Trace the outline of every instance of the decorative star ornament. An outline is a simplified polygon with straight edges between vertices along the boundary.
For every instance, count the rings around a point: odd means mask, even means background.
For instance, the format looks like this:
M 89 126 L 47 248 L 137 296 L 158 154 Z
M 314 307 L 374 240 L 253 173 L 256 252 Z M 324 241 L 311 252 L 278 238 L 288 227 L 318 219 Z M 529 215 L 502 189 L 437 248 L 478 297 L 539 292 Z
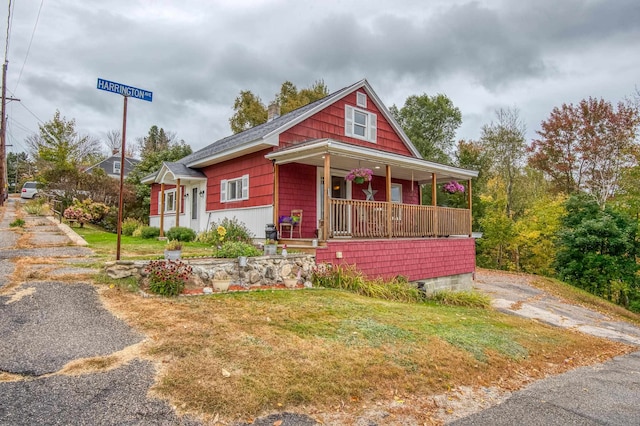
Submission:
M 366 200 L 369 201 L 374 201 L 374 195 L 379 191 L 377 190 L 372 190 L 371 183 L 372 182 L 369 182 L 368 187 L 368 189 L 362 189 L 363 192 L 366 196 Z

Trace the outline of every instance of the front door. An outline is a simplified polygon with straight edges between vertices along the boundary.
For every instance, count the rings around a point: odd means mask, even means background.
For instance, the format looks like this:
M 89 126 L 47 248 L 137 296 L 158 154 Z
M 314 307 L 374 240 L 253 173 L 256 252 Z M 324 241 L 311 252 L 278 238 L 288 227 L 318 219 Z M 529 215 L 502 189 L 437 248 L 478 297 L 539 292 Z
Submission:
M 199 211 L 198 192 L 198 187 L 193 187 L 191 191 L 191 228 L 199 232 Z

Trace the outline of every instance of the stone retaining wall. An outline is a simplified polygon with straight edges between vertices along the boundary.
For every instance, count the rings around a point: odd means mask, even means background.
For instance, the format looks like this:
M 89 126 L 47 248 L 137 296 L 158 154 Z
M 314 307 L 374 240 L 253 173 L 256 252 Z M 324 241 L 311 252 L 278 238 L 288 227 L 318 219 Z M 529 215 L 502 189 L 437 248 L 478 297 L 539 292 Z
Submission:
M 299 271 L 302 282 L 309 281 L 315 264 L 315 256 L 307 254 L 291 254 L 286 257 L 280 256 L 269 256 L 251 257 L 247 259 L 247 266 L 241 268 L 237 259 L 220 259 L 214 258 L 182 259 L 183 262 L 192 266 L 193 272 L 190 282 L 197 286 L 205 287 L 210 286 L 212 280 L 229 278 L 233 284 L 251 285 L 255 286 L 282 283 L 284 278 L 296 278 Z M 105 271 L 109 277 L 117 279 L 132 277 L 141 279 L 147 275 L 144 270 L 149 261 L 121 261 L 111 261 L 105 264 Z

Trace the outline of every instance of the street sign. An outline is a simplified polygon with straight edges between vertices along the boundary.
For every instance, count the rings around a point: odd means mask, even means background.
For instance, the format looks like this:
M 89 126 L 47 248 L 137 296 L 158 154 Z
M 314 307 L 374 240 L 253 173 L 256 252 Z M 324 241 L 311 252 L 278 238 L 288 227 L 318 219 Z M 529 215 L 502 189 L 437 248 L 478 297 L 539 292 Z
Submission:
M 113 82 L 106 80 L 98 78 L 97 83 L 97 87 L 98 89 L 120 94 L 126 97 L 131 97 L 147 101 L 152 103 L 152 98 L 153 94 L 149 91 L 118 83 Z

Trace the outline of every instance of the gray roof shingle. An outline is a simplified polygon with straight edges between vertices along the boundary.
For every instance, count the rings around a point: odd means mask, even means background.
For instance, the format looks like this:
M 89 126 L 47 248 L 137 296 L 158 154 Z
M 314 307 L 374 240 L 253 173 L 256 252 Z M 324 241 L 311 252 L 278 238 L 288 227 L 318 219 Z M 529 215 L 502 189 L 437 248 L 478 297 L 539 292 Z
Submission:
M 259 139 L 280 128 L 285 126 L 298 118 L 304 114 L 323 104 L 332 102 L 346 91 L 360 83 L 343 88 L 321 99 L 299 108 L 272 120 L 249 129 L 240 133 L 228 136 L 213 143 L 179 160 L 180 163 L 186 164 L 190 164 L 228 150 Z

